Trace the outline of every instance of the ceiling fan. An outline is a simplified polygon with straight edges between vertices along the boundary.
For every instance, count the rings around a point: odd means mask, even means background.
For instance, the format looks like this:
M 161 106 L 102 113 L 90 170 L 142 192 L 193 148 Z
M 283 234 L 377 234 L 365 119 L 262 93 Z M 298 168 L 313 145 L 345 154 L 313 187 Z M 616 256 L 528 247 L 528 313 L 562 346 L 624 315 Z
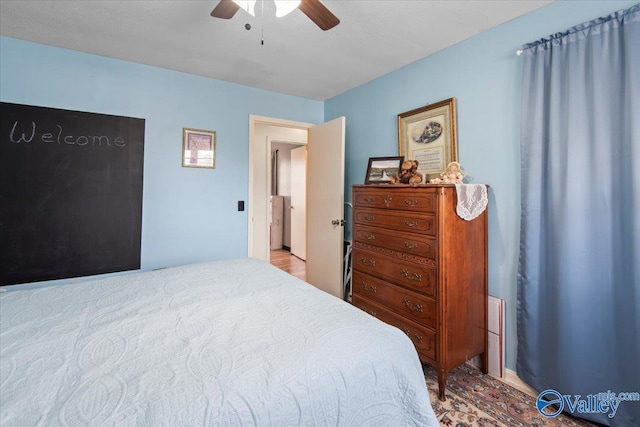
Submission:
M 298 2 L 286 1 L 280 2 L 276 1 L 277 12 L 276 16 L 283 16 L 296 8 L 296 6 L 320 28 L 325 31 L 329 30 L 339 24 L 340 20 L 318 0 L 301 0 L 298 6 Z M 211 11 L 211 16 L 224 19 L 231 19 L 239 9 L 243 8 L 253 15 L 253 7 L 256 1 L 246 1 L 220 0 L 219 4 Z

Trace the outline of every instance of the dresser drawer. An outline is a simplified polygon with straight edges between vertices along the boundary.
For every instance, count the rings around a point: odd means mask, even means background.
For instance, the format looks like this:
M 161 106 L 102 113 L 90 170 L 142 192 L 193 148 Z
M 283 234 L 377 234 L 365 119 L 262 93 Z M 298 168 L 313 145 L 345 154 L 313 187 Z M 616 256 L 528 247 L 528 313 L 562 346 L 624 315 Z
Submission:
M 406 210 L 430 213 L 434 213 L 436 210 L 437 200 L 435 192 L 426 191 L 396 190 L 380 191 L 380 188 L 370 189 L 366 188 L 356 189 L 354 193 L 354 207 L 363 207 L 393 209 Z
M 425 234 L 435 236 L 437 231 L 435 215 L 423 214 L 418 214 L 410 212 L 394 211 L 389 211 L 377 209 L 354 208 L 354 223 L 356 224 L 377 226 L 407 232 Z
M 436 273 L 434 267 L 409 262 L 356 248 L 353 252 L 352 264 L 355 271 L 360 271 L 381 278 L 386 279 L 392 282 L 412 289 L 431 297 L 435 297 L 435 283 Z
M 424 236 L 425 235 L 405 233 L 383 228 L 362 226 L 358 225 L 354 231 L 354 239 L 361 242 L 394 250 L 424 257 L 435 260 L 436 258 L 436 242 L 435 238 Z
M 414 323 L 394 314 L 378 305 L 360 297 L 357 295 L 353 295 L 353 304 L 357 307 L 384 322 L 400 329 L 410 338 L 416 348 L 421 360 L 436 361 L 436 333 L 428 328 L 420 326 Z
M 358 272 L 354 272 L 352 280 L 352 294 L 364 297 L 374 301 L 407 318 L 423 325 L 435 328 L 436 324 L 436 305 L 434 300 L 423 295 L 418 294 L 397 286 L 392 285 L 374 277 Z

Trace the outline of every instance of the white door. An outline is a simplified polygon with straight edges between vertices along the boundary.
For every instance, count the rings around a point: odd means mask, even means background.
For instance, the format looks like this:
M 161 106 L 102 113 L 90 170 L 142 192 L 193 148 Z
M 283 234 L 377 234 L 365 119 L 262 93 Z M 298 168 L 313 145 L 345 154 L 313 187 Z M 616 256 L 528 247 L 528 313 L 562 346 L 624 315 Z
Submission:
M 344 185 L 345 117 L 340 117 L 326 123 L 308 129 L 307 158 L 307 224 L 306 281 L 320 289 L 340 298 L 343 297 L 343 233 Z
M 290 229 L 290 243 L 291 253 L 301 259 L 306 261 L 306 147 L 302 146 L 291 150 L 291 184 Z

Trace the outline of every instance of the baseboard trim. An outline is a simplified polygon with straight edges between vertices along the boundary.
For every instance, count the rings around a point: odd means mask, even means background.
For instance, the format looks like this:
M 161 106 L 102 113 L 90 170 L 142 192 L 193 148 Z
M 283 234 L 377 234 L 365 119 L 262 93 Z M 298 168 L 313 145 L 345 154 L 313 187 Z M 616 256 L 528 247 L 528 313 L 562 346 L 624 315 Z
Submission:
M 505 367 L 504 369 L 503 367 L 504 377 L 501 377 L 490 374 L 487 374 L 533 397 L 537 398 L 539 392 L 534 389 L 527 384 L 519 378 L 516 372 Z M 466 363 L 480 370 L 480 360 L 478 356 L 467 361 Z
M 515 388 L 533 397 L 537 398 L 539 392 L 534 389 L 519 378 L 516 372 L 505 367 L 505 376 L 501 380 L 506 383 Z

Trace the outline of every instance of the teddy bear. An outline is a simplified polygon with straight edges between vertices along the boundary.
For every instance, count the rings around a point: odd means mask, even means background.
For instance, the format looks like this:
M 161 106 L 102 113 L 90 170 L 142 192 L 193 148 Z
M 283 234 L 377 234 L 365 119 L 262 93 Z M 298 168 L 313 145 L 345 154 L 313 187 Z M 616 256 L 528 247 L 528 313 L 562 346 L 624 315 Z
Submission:
M 422 176 L 417 171 L 418 166 L 419 162 L 415 160 L 407 160 L 402 163 L 400 173 L 396 176 L 391 176 L 391 184 L 418 184 L 422 182 Z
M 457 162 L 450 162 L 447 166 L 446 171 L 440 174 L 441 176 L 440 178 L 436 178 L 430 179 L 429 183 L 436 184 L 451 184 L 462 183 L 466 173 L 461 170 L 461 165 Z

